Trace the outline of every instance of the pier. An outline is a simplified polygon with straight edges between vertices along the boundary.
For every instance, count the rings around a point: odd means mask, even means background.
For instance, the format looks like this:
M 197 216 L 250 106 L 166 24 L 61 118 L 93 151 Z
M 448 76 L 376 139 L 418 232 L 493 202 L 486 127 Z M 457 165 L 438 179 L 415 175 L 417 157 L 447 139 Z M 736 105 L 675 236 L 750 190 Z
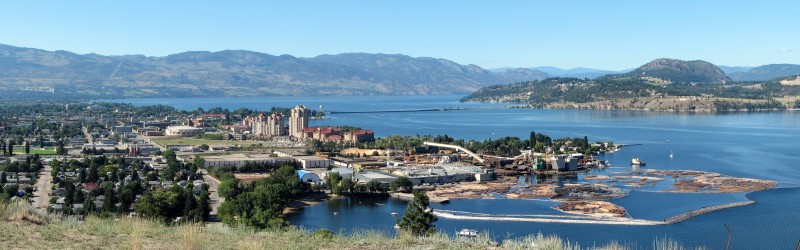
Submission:
M 707 213 L 719 210 L 736 207 L 748 205 L 756 203 L 753 201 L 744 201 L 746 202 L 741 202 L 725 204 L 713 206 L 705 207 L 698 209 L 686 212 L 676 215 L 664 220 L 666 224 L 671 224 L 680 222 L 691 218 L 697 216 Z
M 611 217 L 602 217 L 563 215 L 510 215 L 486 214 L 436 209 L 432 212 L 438 217 L 459 220 L 505 221 L 526 222 L 555 223 L 580 224 L 630 225 L 645 226 L 663 225 L 678 223 L 700 215 L 724 209 L 754 204 L 754 201 L 746 201 L 706 207 L 682 213 L 660 221 L 642 219 Z
M 488 215 L 473 213 L 444 210 L 437 209 L 432 212 L 437 217 L 450 219 L 463 220 L 501 221 L 529 222 L 552 223 L 583 224 L 627 225 L 647 226 L 668 224 L 666 222 L 640 219 L 609 217 L 570 216 L 548 215 L 513 215 L 509 216 L 499 215 Z

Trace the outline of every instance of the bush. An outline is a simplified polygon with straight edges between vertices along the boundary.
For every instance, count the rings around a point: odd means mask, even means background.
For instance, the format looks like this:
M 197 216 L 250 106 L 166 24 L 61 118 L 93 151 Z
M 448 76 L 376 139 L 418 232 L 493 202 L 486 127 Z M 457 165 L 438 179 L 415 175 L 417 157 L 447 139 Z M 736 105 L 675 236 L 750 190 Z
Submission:
M 312 236 L 316 238 L 329 240 L 334 238 L 335 236 L 334 232 L 331 231 L 331 230 L 324 228 L 315 231 Z

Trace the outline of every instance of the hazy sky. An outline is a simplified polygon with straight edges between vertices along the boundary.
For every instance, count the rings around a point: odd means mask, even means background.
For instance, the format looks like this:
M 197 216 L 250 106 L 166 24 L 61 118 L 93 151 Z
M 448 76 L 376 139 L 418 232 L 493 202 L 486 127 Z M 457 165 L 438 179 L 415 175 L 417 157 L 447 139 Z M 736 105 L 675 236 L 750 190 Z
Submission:
M 0 1 L 0 43 L 24 47 L 111 55 L 136 54 L 159 56 L 191 50 L 207 50 L 244 49 L 277 55 L 286 54 L 303 57 L 347 52 L 396 53 L 449 59 L 462 64 L 475 64 L 486 68 L 542 66 L 547 65 L 569 68 L 578 66 L 617 70 L 636 67 L 656 58 L 699 59 L 730 66 L 754 66 L 772 63 L 800 63 L 800 1 L 674 1 L 539 1 L 451 1 L 435 0 L 413 1 L 194 1 L 26 1 Z

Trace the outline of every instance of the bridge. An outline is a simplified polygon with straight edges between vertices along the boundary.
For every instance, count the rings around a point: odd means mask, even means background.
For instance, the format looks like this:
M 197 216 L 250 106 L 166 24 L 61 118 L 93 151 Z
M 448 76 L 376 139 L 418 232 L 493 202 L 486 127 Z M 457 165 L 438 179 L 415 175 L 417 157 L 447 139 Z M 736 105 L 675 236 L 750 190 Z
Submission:
M 453 145 L 440 143 L 430 142 L 423 142 L 423 145 L 440 147 L 447 148 L 455 149 L 455 150 L 464 152 L 471 156 L 475 159 L 482 163 L 485 161 L 482 157 L 475 153 L 460 146 Z

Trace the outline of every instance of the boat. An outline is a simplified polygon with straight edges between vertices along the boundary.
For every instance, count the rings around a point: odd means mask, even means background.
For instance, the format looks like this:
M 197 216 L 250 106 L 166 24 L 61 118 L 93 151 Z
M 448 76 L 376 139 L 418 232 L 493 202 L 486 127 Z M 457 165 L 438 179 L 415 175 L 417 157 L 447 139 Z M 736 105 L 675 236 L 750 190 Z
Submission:
M 462 237 L 468 237 L 472 238 L 477 237 L 477 231 L 473 229 L 462 229 L 461 231 L 457 233 L 457 236 Z
M 641 158 L 636 157 L 631 160 L 631 164 L 634 165 L 643 166 L 647 164 L 639 159 Z
M 396 212 L 391 212 L 392 217 L 393 216 L 397 216 L 399 214 Z
M 670 158 L 673 158 L 673 152 L 671 151 L 669 155 Z

